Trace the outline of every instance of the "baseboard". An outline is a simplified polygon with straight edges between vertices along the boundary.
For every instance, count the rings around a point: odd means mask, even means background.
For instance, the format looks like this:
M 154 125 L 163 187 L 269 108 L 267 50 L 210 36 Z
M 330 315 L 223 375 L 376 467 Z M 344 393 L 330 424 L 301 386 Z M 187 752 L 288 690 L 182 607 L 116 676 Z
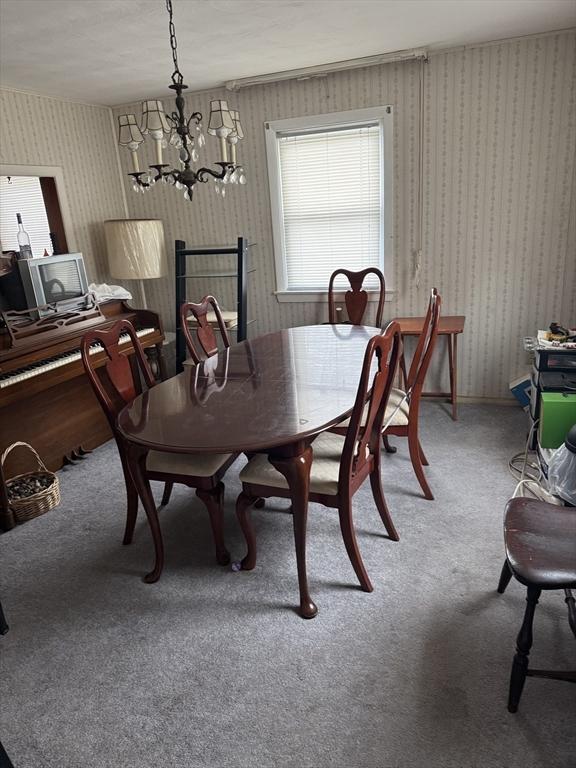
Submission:
M 505 406 L 515 406 L 520 408 L 518 401 L 514 398 L 501 398 L 487 397 L 465 396 L 458 396 L 458 404 L 485 404 Z

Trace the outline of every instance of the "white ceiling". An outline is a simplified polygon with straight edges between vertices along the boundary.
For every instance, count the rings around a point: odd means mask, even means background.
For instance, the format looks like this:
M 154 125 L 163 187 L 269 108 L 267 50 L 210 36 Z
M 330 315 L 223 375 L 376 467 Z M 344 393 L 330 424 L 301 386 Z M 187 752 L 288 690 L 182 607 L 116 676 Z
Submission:
M 562 29 L 576 25 L 576 0 L 173 0 L 180 68 L 190 89 L 197 90 L 219 85 L 228 80 L 417 47 L 440 48 Z M 172 70 L 164 0 L 0 0 L 0 85 L 88 103 L 114 105 L 166 93 Z

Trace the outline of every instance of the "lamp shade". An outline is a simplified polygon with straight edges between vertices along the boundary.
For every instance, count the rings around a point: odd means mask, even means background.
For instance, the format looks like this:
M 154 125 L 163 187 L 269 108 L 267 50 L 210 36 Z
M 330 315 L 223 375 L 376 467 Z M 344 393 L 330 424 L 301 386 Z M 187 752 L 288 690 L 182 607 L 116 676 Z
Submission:
M 161 100 L 147 100 L 142 103 L 142 124 L 141 129 L 143 134 L 155 132 L 170 133 L 171 128 L 167 121 Z
M 144 138 L 137 124 L 136 119 L 134 114 L 125 114 L 118 117 L 119 125 L 119 144 L 122 146 L 128 146 L 133 149 L 137 149 L 139 144 L 143 142 Z
M 104 221 L 104 226 L 108 257 L 109 270 L 111 277 L 118 279 L 144 279 L 159 278 L 166 274 L 166 257 L 163 222 L 156 219 L 121 219 Z
M 211 103 L 208 132 L 209 134 L 218 136 L 220 138 L 225 137 L 236 129 L 226 101 L 222 100 L 213 100 Z

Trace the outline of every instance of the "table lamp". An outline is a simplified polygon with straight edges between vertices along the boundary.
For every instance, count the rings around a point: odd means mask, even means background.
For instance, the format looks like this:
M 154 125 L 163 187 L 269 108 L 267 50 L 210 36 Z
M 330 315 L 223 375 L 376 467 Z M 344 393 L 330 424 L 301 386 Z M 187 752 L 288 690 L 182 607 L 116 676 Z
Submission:
M 163 222 L 157 219 L 118 219 L 104 221 L 104 227 L 108 257 L 109 270 L 111 277 L 121 280 L 139 280 L 143 301 L 143 308 L 147 310 L 147 304 L 144 286 L 144 281 L 148 279 L 159 278 L 166 274 L 166 257 Z

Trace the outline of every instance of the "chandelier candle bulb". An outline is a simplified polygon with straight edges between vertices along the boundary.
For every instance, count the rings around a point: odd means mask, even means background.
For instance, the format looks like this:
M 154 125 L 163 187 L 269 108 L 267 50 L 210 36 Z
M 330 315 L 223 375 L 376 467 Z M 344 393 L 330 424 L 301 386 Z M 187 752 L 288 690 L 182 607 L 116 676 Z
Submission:
M 137 149 L 132 149 L 129 151 L 131 151 L 133 167 L 134 172 L 138 173 L 140 172 L 139 159 L 138 161 Z
M 162 139 L 155 139 L 156 160 L 156 164 L 158 165 L 162 165 L 163 163 L 162 146 Z
M 223 136 L 220 137 L 220 142 L 221 158 L 223 162 L 227 162 L 228 161 L 227 152 L 227 147 L 226 138 Z

